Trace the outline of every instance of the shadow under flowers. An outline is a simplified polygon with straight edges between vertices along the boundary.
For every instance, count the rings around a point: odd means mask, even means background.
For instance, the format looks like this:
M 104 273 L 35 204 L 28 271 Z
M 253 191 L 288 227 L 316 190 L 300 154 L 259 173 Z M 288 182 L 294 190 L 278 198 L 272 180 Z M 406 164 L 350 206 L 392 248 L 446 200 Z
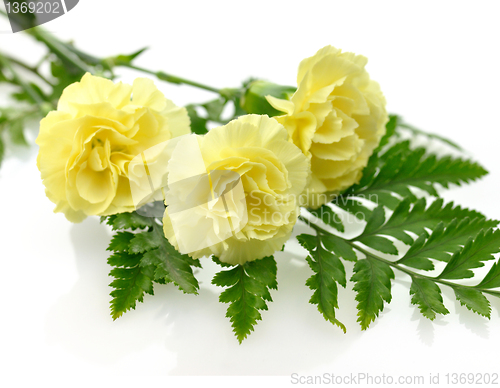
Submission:
M 56 344 L 92 363 L 101 364 L 111 364 L 130 354 L 147 348 L 165 336 L 168 330 L 168 322 L 165 298 L 146 298 L 146 304 L 139 303 L 137 309 L 142 311 L 132 311 L 115 321 L 111 318 L 109 310 L 110 293 L 112 289 L 108 286 L 112 279 L 108 275 L 110 267 L 107 263 L 109 253 L 106 249 L 110 240 L 110 233 L 107 227 L 99 223 L 98 218 L 89 218 L 82 223 L 73 225 L 70 233 L 75 252 L 77 273 L 79 277 L 72 289 L 57 301 L 48 314 L 46 325 L 47 339 L 48 344 Z M 174 288 L 168 291 L 174 293 Z
M 79 277 L 71 290 L 57 301 L 48 314 L 46 325 L 47 342 L 98 366 L 105 367 L 109 373 L 191 375 L 286 375 L 334 364 L 346 353 L 361 346 L 366 352 L 376 351 L 375 339 L 395 322 L 393 317 L 384 316 L 389 310 L 389 305 L 367 332 L 362 332 L 356 320 L 356 303 L 350 282 L 345 289 L 339 288 L 339 302 L 338 319 L 347 326 L 347 335 L 325 320 L 309 302 L 312 292 L 304 284 L 312 273 L 304 259 L 307 253 L 298 246 L 294 237 L 309 230 L 305 226 L 297 225 L 294 233 L 284 252 L 279 252 L 275 255 L 278 265 L 278 291 L 272 290 L 273 302 L 268 303 L 269 310 L 261 312 L 263 320 L 259 321 L 251 335 L 240 346 L 232 333 L 229 319 L 225 317 L 227 305 L 219 303 L 218 296 L 222 289 L 211 284 L 212 276 L 222 269 L 210 260 L 202 259 L 203 270 L 196 270 L 201 287 L 198 295 L 185 295 L 173 285 L 155 285 L 155 296 L 146 295 L 144 303 L 138 303 L 136 308 L 114 322 L 109 314 L 110 289 L 109 267 L 106 262 L 110 252 L 106 251 L 110 238 L 110 231 L 95 218 L 91 218 L 80 224 L 73 225 L 70 233 L 75 252 L 76 266 Z M 413 312 L 412 320 L 418 322 L 417 332 L 423 345 L 433 346 L 434 332 L 437 327 L 447 324 L 457 310 L 459 317 L 454 317 L 481 338 L 488 338 L 488 321 L 457 305 L 455 310 L 450 302 L 451 293 L 443 289 L 452 315 L 430 323 L 417 310 L 402 312 L 400 318 Z M 394 316 L 402 305 L 408 306 L 407 294 L 396 301 Z M 397 278 L 395 284 L 407 290 L 410 282 Z M 345 263 L 348 278 L 352 273 L 352 263 Z M 131 368 L 131 364 L 140 365 L 140 369 Z M 402 290 L 394 290 L 397 295 Z
M 202 259 L 203 269 L 196 274 L 201 286 L 199 295 L 185 295 L 173 285 L 155 285 L 155 296 L 145 295 L 145 303 L 138 303 L 137 307 L 114 322 L 109 314 L 110 284 L 107 246 L 110 239 L 110 231 L 95 218 L 90 218 L 80 224 L 73 225 L 70 233 L 75 252 L 78 280 L 70 291 L 58 300 L 49 312 L 46 324 L 47 342 L 58 346 L 92 364 L 104 365 L 111 373 L 114 368 L 128 370 L 128 365 L 122 361 L 142 355 L 150 360 L 138 373 L 185 375 L 285 375 L 334 361 L 361 334 L 355 327 L 346 335 L 338 328 L 325 321 L 314 306 L 308 303 L 312 292 L 304 284 L 311 273 L 302 256 L 288 251 L 277 253 L 279 291 L 272 291 L 274 302 L 268 303 L 269 310 L 262 312 L 263 320 L 258 322 L 253 333 L 240 346 L 232 333 L 229 319 L 225 317 L 227 305 L 219 303 L 218 296 L 222 289 L 210 284 L 213 275 L 222 269 L 210 260 Z M 353 301 L 348 310 L 356 311 Z
M 326 321 L 317 310 L 316 306 L 308 303 L 312 293 L 304 283 L 312 274 L 304 259 L 307 253 L 297 255 L 297 248 L 293 247 L 275 255 L 278 266 L 278 290 L 270 290 L 274 302 L 268 302 L 268 311 L 261 311 L 262 320 L 258 322 L 250 336 L 240 345 L 231 331 L 230 320 L 224 316 L 229 305 L 218 303 L 218 295 L 222 289 L 209 284 L 211 279 L 221 268 L 211 261 L 203 261 L 202 290 L 197 298 L 179 301 L 179 306 L 170 310 L 170 316 L 174 321 L 172 329 L 164 343 L 167 350 L 177 353 L 177 365 L 169 374 L 176 375 L 284 375 L 307 370 L 325 364 L 330 364 L 343 354 L 363 333 L 355 326 L 355 322 L 348 322 L 351 329 L 346 335 L 337 327 Z M 346 315 L 355 311 L 354 297 L 342 298 L 341 306 L 346 310 Z M 306 230 L 297 225 L 294 235 L 302 233 Z

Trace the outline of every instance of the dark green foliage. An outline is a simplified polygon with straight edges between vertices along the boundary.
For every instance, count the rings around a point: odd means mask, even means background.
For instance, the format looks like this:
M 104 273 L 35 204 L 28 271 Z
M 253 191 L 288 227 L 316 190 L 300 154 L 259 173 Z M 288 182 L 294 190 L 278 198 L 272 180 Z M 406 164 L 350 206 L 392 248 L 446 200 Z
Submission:
M 366 330 L 384 308 L 384 302 L 390 303 L 392 298 L 391 291 L 391 280 L 394 279 L 394 272 L 388 264 L 376 260 L 369 256 L 367 258 L 357 261 L 354 267 L 354 274 L 350 280 L 355 283 L 353 289 L 357 292 L 356 299 L 359 302 L 357 306 L 358 310 L 358 322 L 360 323 L 362 330 Z
M 425 148 L 410 149 L 410 142 L 404 141 L 396 144 L 378 158 L 371 159 L 359 184 L 355 185 L 346 191 L 342 196 L 355 196 L 369 199 L 378 197 L 378 201 L 393 210 L 400 201 L 393 195 L 416 198 L 410 188 L 414 187 L 425 191 L 434 196 L 438 196 L 435 186 L 436 183 L 447 189 L 452 184 L 459 185 L 477 180 L 488 172 L 478 164 L 468 160 L 447 156 L 440 158 L 432 154 L 427 154 Z M 379 171 L 375 174 L 369 174 L 370 171 Z
M 420 311 L 423 315 L 431 320 L 435 319 L 437 314 L 441 314 L 445 315 L 449 313 L 445 306 L 444 306 L 440 288 L 436 283 L 431 280 L 415 276 L 412 278 L 412 282 L 410 290 L 410 294 L 413 295 L 411 303 L 418 306 Z
M 461 305 L 466 306 L 468 309 L 473 311 L 480 315 L 490 318 L 491 311 L 490 304 L 488 300 L 481 292 L 471 288 L 462 288 L 458 287 L 454 290 L 457 299 Z
M 484 218 L 474 218 L 464 217 L 459 222 L 459 218 L 455 218 L 447 224 L 440 222 L 434 229 L 429 238 L 427 232 L 423 232 L 403 257 L 397 262 L 417 269 L 432 270 L 434 267 L 430 259 L 448 262 L 451 256 L 451 252 L 457 251 L 461 246 L 465 244 L 470 237 L 474 237 L 484 228 L 486 228 L 497 225 L 497 221 L 488 220 Z
M 306 284 L 314 292 L 309 302 L 313 304 L 317 305 L 319 312 L 324 316 L 325 320 L 329 321 L 333 324 L 338 326 L 345 332 L 347 328 L 336 318 L 335 309 L 339 309 L 338 302 L 338 290 L 337 283 L 346 288 L 346 276 L 345 269 L 339 257 L 343 257 L 345 259 L 356 260 L 356 256 L 352 248 L 341 239 L 331 235 L 321 234 L 314 235 L 300 234 L 297 238 L 299 242 L 310 254 L 306 259 L 311 269 L 314 273 L 307 281 Z M 326 249 L 322 240 L 328 241 Z
M 207 123 L 208 123 L 208 119 L 201 117 L 200 117 L 195 108 L 195 107 L 196 106 L 191 104 L 186 106 L 187 111 L 190 118 L 191 124 L 191 131 L 196 134 L 202 135 L 208 132 Z
M 318 308 L 325 318 L 337 324 L 334 310 L 338 308 L 337 283 L 344 286 L 345 271 L 339 259 L 355 260 L 358 253 L 366 256 L 356 262 L 351 280 L 357 293 L 358 317 L 362 329 L 366 329 L 378 316 L 386 304 L 391 301 L 391 281 L 394 277 L 393 268 L 410 275 L 412 282 L 410 290 L 412 304 L 416 305 L 424 316 L 432 320 L 439 314 L 444 315 L 450 313 L 444 305 L 440 286 L 451 287 L 460 303 L 478 314 L 489 317 L 491 309 L 484 293 L 500 297 L 500 291 L 495 290 L 500 284 L 500 266 L 495 262 L 485 278 L 475 286 L 466 286 L 452 281 L 474 277 L 473 269 L 484 266 L 484 262 L 495 259 L 492 255 L 500 251 L 500 231 L 494 230 L 499 221 L 488 219 L 479 212 L 463 208 L 436 198 L 428 206 L 426 198 L 417 198 L 411 187 L 420 189 L 434 196 L 438 196 L 435 183 L 446 188 L 453 184 L 459 185 L 473 181 L 487 173 L 476 163 L 464 159 L 448 157 L 439 158 L 426 152 L 424 148 L 412 149 L 409 141 L 397 142 L 398 117 L 392 116 L 387 126 L 387 134 L 369 161 L 360 182 L 339 195 L 333 202 L 333 207 L 326 205 L 309 212 L 339 232 L 346 231 L 336 211 L 340 208 L 367 222 L 362 233 L 350 241 L 334 235 L 307 221 L 317 231 L 317 236 L 303 235 L 298 236 L 299 241 L 311 254 L 306 260 L 315 274 L 309 279 L 307 285 L 315 291 L 311 303 L 318 304 Z M 447 263 L 441 274 L 436 277 L 425 276 L 411 269 L 434 270 L 436 260 Z M 398 252 L 396 240 L 410 247 L 406 252 Z M 375 252 L 394 255 L 395 259 L 388 260 Z M 369 206 L 370 201 L 378 206 Z
M 79 82 L 85 73 L 80 69 L 72 65 L 68 66 L 60 59 L 56 57 L 50 64 L 50 68 L 52 76 L 56 79 L 56 81 L 53 86 L 51 97 L 52 99 L 57 101 L 60 97 L 64 89 L 69 85 L 76 82 Z
M 135 212 L 129 212 L 127 213 L 122 213 L 101 218 L 101 221 L 106 220 L 106 223 L 111 226 L 113 230 L 126 229 L 132 229 L 132 230 L 148 228 L 153 226 L 153 218 L 144 217 L 140 215 Z
M 340 232 L 344 232 L 345 230 L 342 220 L 339 215 L 339 214 L 333 211 L 332 208 L 327 205 L 323 205 L 317 209 L 309 209 L 309 212 L 316 217 L 320 219 L 326 224 L 336 229 Z
M 185 293 L 198 294 L 199 285 L 192 271 L 193 266 L 200 267 L 199 260 L 192 260 L 189 256 L 180 254 L 168 241 L 163 234 L 162 228 L 154 218 L 147 218 L 134 212 L 130 213 L 123 213 L 101 218 L 115 230 L 120 230 L 113 236 L 108 249 L 114 253 L 109 257 L 108 262 L 113 268 L 109 274 L 116 279 L 109 285 L 115 289 L 111 293 L 111 313 L 114 319 L 120 317 L 124 312 L 135 308 L 137 301 L 142 302 L 145 293 L 153 294 L 153 282 L 162 284 L 173 283 Z
M 476 286 L 479 288 L 489 289 L 496 288 L 500 287 L 500 266 L 499 262 L 495 262 L 488 273 L 482 281 Z
M 230 304 L 227 310 L 226 317 L 230 318 L 235 335 L 240 343 L 253 331 L 257 321 L 262 319 L 259 310 L 268 310 L 267 302 L 271 302 L 272 298 L 270 294 L 270 289 L 277 289 L 276 275 L 277 271 L 276 263 L 273 257 L 267 257 L 260 260 L 251 261 L 244 264 L 235 266 L 231 269 L 218 272 L 213 278 L 212 283 L 218 286 L 227 288 L 221 294 L 219 298 L 220 302 Z M 216 258 L 216 262 L 221 263 Z
M 400 201 L 398 196 L 410 198 L 414 202 L 416 198 L 411 188 L 415 187 L 437 196 L 436 183 L 443 187 L 448 188 L 451 183 L 459 185 L 473 181 L 483 176 L 488 172 L 478 164 L 468 160 L 447 156 L 440 158 L 435 155 L 427 153 L 425 148 L 421 147 L 413 149 L 408 141 L 402 141 L 396 142 L 390 146 L 391 140 L 397 140 L 397 131 L 401 121 L 397 116 L 391 116 L 386 126 L 386 134 L 381 141 L 380 145 L 374 152 L 363 171 L 363 175 L 359 183 L 352 186 L 334 200 L 334 204 L 353 214 L 363 211 L 369 214 L 371 210 L 363 210 L 362 202 L 355 203 L 355 198 L 362 198 L 385 206 L 394 210 Z
M 113 298 L 111 302 L 111 314 L 114 320 L 127 311 L 136 307 L 136 301 L 143 302 L 144 292 L 153 295 L 153 285 L 151 277 L 152 267 L 145 268 L 140 266 L 141 255 L 132 255 L 126 252 L 117 252 L 109 258 L 108 263 L 114 267 L 110 272 L 110 276 L 116 278 L 109 285 L 115 289 L 110 294 Z
M 191 259 L 188 255 L 179 253 L 168 241 L 163 235 L 163 231 L 160 226 L 155 224 L 150 231 L 136 234 L 130 244 L 129 252 L 142 254 L 141 265 L 146 267 L 150 265 L 155 266 L 154 276 L 154 280 L 161 283 L 168 283 L 173 282 L 182 292 L 196 294 L 199 287 L 198 281 L 195 278 L 191 267 L 201 267 L 199 261 Z
M 353 239 L 383 253 L 398 254 L 397 250 L 392 241 L 384 236 L 390 236 L 406 244 L 412 246 L 405 256 L 399 262 L 416 268 L 429 270 L 433 268 L 427 258 L 422 256 L 422 251 L 438 254 L 442 261 L 447 261 L 446 249 L 454 249 L 459 245 L 463 245 L 468 237 L 475 231 L 478 232 L 481 228 L 496 226 L 498 221 L 488 220 L 480 213 L 456 206 L 452 203 L 444 204 L 442 199 L 435 200 L 428 208 L 424 197 L 412 203 L 412 198 L 406 196 L 397 206 L 391 216 L 387 217 L 383 205 L 379 205 L 371 214 L 361 235 Z M 425 247 L 421 246 L 428 235 L 427 230 L 436 228 L 430 239 L 425 243 Z M 423 236 L 413 245 L 415 239 L 412 234 Z M 451 223 L 444 234 L 444 222 Z M 462 220 L 459 225 L 458 219 Z M 475 217 L 471 221 L 470 217 Z
M 438 278 L 443 279 L 464 279 L 473 277 L 474 273 L 470 270 L 484 266 L 484 262 L 495 258 L 492 256 L 500 251 L 500 230 L 495 230 L 491 229 L 479 231 L 475 238 L 471 237 L 468 239 L 463 249 L 458 250 L 453 254 L 448 263 Z
M 386 132 L 384 136 L 382 138 L 380 142 L 378 147 L 374 151 L 372 159 L 375 159 L 380 154 L 383 149 L 389 142 L 392 139 L 396 132 L 396 128 L 397 128 L 400 122 L 400 118 L 396 115 L 389 115 L 389 120 L 386 125 Z

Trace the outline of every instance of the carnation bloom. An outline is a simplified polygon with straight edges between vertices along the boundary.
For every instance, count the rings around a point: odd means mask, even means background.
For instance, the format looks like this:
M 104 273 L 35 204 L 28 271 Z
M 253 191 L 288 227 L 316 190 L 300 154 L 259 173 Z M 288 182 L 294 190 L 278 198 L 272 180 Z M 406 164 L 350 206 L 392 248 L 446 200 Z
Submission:
M 291 139 L 311 161 L 312 178 L 306 190 L 307 206 L 315 208 L 326 202 L 330 195 L 339 192 L 358 182 L 369 158 L 385 133 L 385 127 L 388 117 L 385 107 L 386 102 L 378 84 L 370 78 L 365 69 L 367 61 L 365 57 L 342 51 L 331 46 L 327 46 L 317 52 L 314 56 L 305 59 L 300 63 L 297 78 L 298 89 L 289 100 L 267 96 L 269 103 L 276 109 L 286 113 L 275 118 L 287 129 Z
M 56 204 L 55 212 L 63 212 L 69 221 L 79 222 L 90 215 L 107 215 L 136 210 L 130 192 L 130 180 L 137 178 L 131 174 L 135 169 L 129 169 L 130 161 L 142 152 L 170 139 L 190 132 L 190 121 L 185 109 L 176 106 L 159 91 L 151 80 L 143 78 L 136 79 L 132 85 L 118 83 L 86 73 L 81 81 L 68 86 L 63 92 L 56 111 L 52 111 L 40 122 L 40 132 L 36 142 L 40 147 L 37 162 L 48 198 Z
M 289 237 L 298 216 L 298 197 L 306 186 L 310 172 L 309 161 L 297 146 L 288 141 L 288 134 L 284 127 L 275 120 L 266 116 L 248 115 L 232 121 L 226 125 L 213 129 L 203 136 L 191 136 L 181 140 L 173 152 L 168 165 L 168 189 L 166 200 L 167 207 L 163 221 L 165 235 L 172 245 L 183 253 L 188 253 L 192 258 L 214 255 L 224 262 L 236 265 L 268 256 L 281 249 Z

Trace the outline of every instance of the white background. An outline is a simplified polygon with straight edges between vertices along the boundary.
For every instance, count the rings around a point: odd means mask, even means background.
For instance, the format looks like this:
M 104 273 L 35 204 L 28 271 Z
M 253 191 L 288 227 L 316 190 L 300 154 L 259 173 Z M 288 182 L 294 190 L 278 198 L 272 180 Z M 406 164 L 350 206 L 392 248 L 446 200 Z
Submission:
M 443 386 L 446 372 L 500 373 L 496 349 L 500 343 L 500 300 L 492 299 L 492 319 L 488 321 L 458 305 L 450 289 L 443 289 L 445 302 L 451 313 L 430 323 L 410 304 L 408 276 L 398 273 L 393 286 L 393 301 L 367 331 L 362 332 L 356 322 L 356 311 L 352 283 L 340 290 L 338 318 L 348 327 L 347 335 L 324 320 L 313 305 L 307 303 L 312 292 L 303 285 L 311 273 L 304 261 L 305 253 L 294 242 L 277 255 L 279 291 L 273 293 L 274 301 L 253 334 L 240 346 L 231 332 L 229 320 L 224 317 L 226 306 L 217 301 L 220 290 L 209 285 L 217 267 L 208 261 L 198 276 L 202 283 L 199 296 L 184 295 L 171 285 L 156 287 L 155 296 L 146 296 L 145 302 L 113 323 L 109 313 L 109 267 L 106 263 L 110 231 L 94 217 L 73 226 L 60 214 L 52 214 L 53 204 L 46 198 L 35 163 L 37 150 L 34 144 L 30 151 L 12 146 L 0 171 L 1 235 L 1 281 L 0 350 L 5 359 L 0 365 L 0 383 L 4 378 L 8 386 L 25 386 L 26 379 L 65 382 L 64 386 L 74 386 L 89 378 L 99 387 L 104 382 L 139 383 L 160 375 L 279 375 L 272 385 L 290 385 L 290 375 L 370 373 L 374 375 L 440 375 Z M 84 0 L 68 14 L 44 26 L 62 39 L 74 39 L 79 47 L 98 56 L 132 52 L 147 45 L 151 48 L 136 63 L 219 87 L 233 87 L 251 75 L 284 84 L 294 84 L 298 62 L 328 44 L 369 57 L 368 71 L 382 86 L 390 112 L 401 114 L 412 125 L 456 140 L 491 172 L 486 178 L 467 187 L 446 191 L 444 196 L 500 220 L 499 191 L 500 93 L 499 10 L 497 1 L 421 1 L 164 1 Z M 8 24 L 1 19 L 0 49 L 35 62 L 44 50 L 21 34 L 8 34 Z M 180 105 L 213 97 L 209 92 L 157 82 L 168 98 Z M 265 382 L 241 379 L 230 384 L 247 385 Z M 136 73 L 122 72 L 124 81 L 131 82 Z M 36 124 L 28 137 L 35 142 Z M 172 382 L 161 378 L 162 387 Z M 352 265 L 347 264 L 348 276 L 352 273 Z

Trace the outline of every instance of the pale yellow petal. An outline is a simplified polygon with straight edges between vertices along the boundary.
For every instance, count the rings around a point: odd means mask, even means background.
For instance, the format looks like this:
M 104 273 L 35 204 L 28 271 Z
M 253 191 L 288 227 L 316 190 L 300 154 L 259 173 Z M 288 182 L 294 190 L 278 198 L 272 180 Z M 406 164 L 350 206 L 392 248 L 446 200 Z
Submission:
M 134 80 L 132 91 L 133 95 L 132 100 L 132 104 L 140 106 L 148 107 L 154 110 L 159 111 L 164 110 L 167 106 L 167 102 L 165 97 L 162 92 L 157 89 L 153 81 L 149 79 L 145 78 L 138 78 Z
M 116 83 L 87 73 L 77 82 L 67 87 L 60 98 L 57 111 L 51 112 L 41 122 L 37 143 L 40 147 L 37 163 L 49 199 L 56 204 L 55 212 L 63 212 L 70 221 L 77 222 L 90 215 L 107 215 L 136 210 L 131 188 L 141 179 L 133 175 L 129 181 L 130 163 L 138 154 L 147 153 L 152 148 L 176 137 L 190 132 L 187 110 L 177 107 L 157 90 L 153 82 L 145 79 L 136 80 L 133 86 L 122 83 Z M 170 153 L 161 151 L 166 147 L 162 146 L 158 156 L 149 162 L 155 174 L 154 184 L 161 187 L 167 184 L 165 177 Z
M 295 107 L 294 103 L 290 101 L 282 99 L 279 99 L 275 97 L 268 95 L 270 96 L 266 96 L 266 99 L 272 107 L 279 111 L 284 112 L 287 114 L 293 114 Z
M 360 152 L 365 142 L 355 135 L 348 136 L 341 139 L 337 142 L 328 144 L 320 143 L 313 143 L 311 147 L 311 153 L 315 155 L 318 158 L 329 160 L 339 161 L 346 160 L 350 160 L 354 156 Z
M 276 118 L 286 128 L 291 140 L 311 161 L 312 178 L 304 191 L 305 206 L 316 207 L 320 205 L 333 195 L 353 184 L 359 179 L 368 159 L 384 134 L 388 116 L 385 107 L 386 102 L 378 84 L 371 80 L 365 68 L 367 61 L 365 57 L 351 53 L 344 53 L 331 46 L 326 46 L 311 57 L 303 60 L 300 64 L 297 77 L 297 90 L 288 102 L 278 102 L 287 108 L 284 114 Z
M 276 120 L 266 116 L 246 115 L 223 126 L 213 129 L 187 148 L 188 140 L 181 139 L 176 147 L 169 162 L 169 190 L 165 201 L 168 206 L 164 218 L 164 231 L 167 238 L 178 250 L 195 258 L 213 254 L 224 262 L 240 264 L 270 255 L 281 248 L 290 235 L 298 213 L 297 201 L 309 178 L 311 165 L 299 148 L 290 142 L 285 128 Z
M 64 91 L 58 103 L 58 110 L 63 111 L 70 112 L 71 110 L 69 103 L 89 104 L 96 104 L 104 102 L 108 102 L 114 106 L 120 108 L 125 102 L 130 101 L 131 86 L 121 83 L 115 84 L 111 81 L 107 79 L 91 75 L 90 73 L 86 73 L 79 82 L 69 85 Z

